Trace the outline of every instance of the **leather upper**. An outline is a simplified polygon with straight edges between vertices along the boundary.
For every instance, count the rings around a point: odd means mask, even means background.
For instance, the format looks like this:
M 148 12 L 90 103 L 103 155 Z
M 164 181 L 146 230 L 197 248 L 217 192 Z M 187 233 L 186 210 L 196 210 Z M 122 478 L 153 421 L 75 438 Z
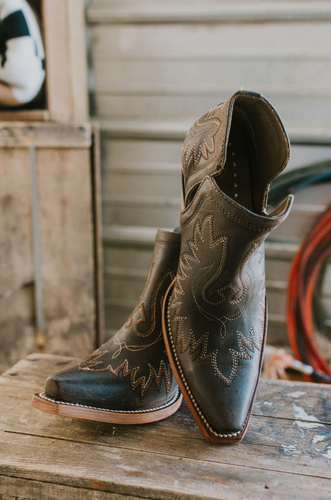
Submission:
M 189 208 L 182 213 L 181 220 L 182 242 L 180 259 L 176 281 L 169 304 L 169 314 L 171 334 L 175 342 L 177 355 L 194 399 L 207 421 L 217 433 L 237 432 L 243 427 L 252 400 L 260 370 L 261 350 L 264 340 L 266 307 L 265 296 L 264 239 L 287 215 L 289 208 L 279 217 L 258 216 L 237 205 L 220 190 L 212 178 L 206 177 Z
M 214 436 L 234 436 L 241 432 L 248 420 L 260 373 L 266 329 L 266 310 L 264 240 L 288 215 L 293 200 L 291 195 L 268 215 L 267 210 L 267 194 L 270 182 L 287 164 L 289 153 L 289 144 L 285 130 L 277 114 L 267 100 L 258 94 L 239 91 L 224 103 L 209 111 L 194 124 L 186 137 L 183 148 L 182 163 L 186 207 L 181 214 L 181 249 L 176 281 L 168 303 L 168 330 L 179 374 L 199 418 Z M 228 195 L 233 188 L 234 196 Z M 232 160 L 227 158 L 232 153 Z
M 173 375 L 165 349 L 162 333 L 161 308 L 164 295 L 175 276 L 178 263 L 180 244 L 180 234 L 158 231 L 149 275 L 144 290 L 136 307 L 123 327 L 108 341 L 75 367 L 58 373 L 48 378 L 45 385 L 46 396 L 54 400 L 83 405 L 120 411 L 136 411 L 153 409 L 167 404 L 177 395 L 178 387 Z

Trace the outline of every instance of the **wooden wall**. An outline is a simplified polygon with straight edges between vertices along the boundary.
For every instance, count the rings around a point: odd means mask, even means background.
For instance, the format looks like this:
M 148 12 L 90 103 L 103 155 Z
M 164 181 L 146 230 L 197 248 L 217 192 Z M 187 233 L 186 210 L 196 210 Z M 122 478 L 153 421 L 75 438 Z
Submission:
M 330 2 L 242 1 L 201 0 L 171 1 L 91 0 L 87 12 L 90 46 L 90 67 L 93 113 L 101 124 L 102 136 L 103 190 L 106 326 L 107 336 L 112 335 L 124 321 L 140 295 L 149 265 L 155 231 L 159 227 L 173 228 L 178 224 L 180 205 L 180 162 L 182 142 L 188 129 L 199 116 L 240 88 L 255 90 L 264 94 L 276 107 L 284 121 L 292 142 L 292 156 L 289 169 L 331 157 L 331 6 Z M 270 316 L 268 341 L 286 343 L 285 322 L 285 305 L 287 273 L 297 246 L 316 214 L 320 213 L 331 199 L 328 186 L 297 195 L 292 215 L 267 244 L 267 280 Z M 326 285 L 325 300 L 330 302 Z
M 91 164 L 92 128 L 90 124 L 79 126 L 44 123 L 0 123 L 0 303 L 0 373 L 26 355 L 37 350 L 55 354 L 69 354 L 79 358 L 88 354 L 96 346 L 98 329 L 97 314 L 98 309 L 96 273 L 97 263 L 95 236 L 97 225 L 93 187 L 94 165 Z

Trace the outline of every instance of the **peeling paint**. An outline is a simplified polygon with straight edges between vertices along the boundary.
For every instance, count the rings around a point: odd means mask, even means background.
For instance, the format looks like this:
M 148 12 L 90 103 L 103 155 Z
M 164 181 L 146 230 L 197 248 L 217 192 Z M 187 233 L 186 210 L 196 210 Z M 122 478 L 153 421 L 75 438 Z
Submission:
M 328 436 L 321 434 L 317 434 L 313 437 L 312 442 L 312 444 L 316 444 L 325 440 Z
M 325 449 L 326 453 L 324 453 L 321 455 L 328 459 L 331 459 L 331 446 L 329 446 Z
M 299 425 L 297 426 L 303 429 L 316 429 L 320 427 L 324 427 L 324 425 L 320 423 L 320 421 L 313 415 L 309 415 L 303 408 L 299 406 L 294 403 L 292 403 L 292 404 L 294 411 L 294 416 L 296 420 L 295 424 Z
M 117 467 L 123 469 L 127 471 L 134 472 L 138 472 L 138 470 L 132 467 L 124 465 L 117 465 Z
M 295 456 L 299 456 L 300 454 L 298 447 L 295 445 L 289 445 L 283 444 L 281 445 L 285 453 L 290 453 L 290 454 Z
M 294 416 L 295 418 L 313 422 L 319 422 L 321 421 L 314 416 L 315 415 L 310 415 L 301 407 L 294 403 L 292 403 L 292 404 L 294 411 Z
M 293 451 L 297 449 L 298 448 L 294 445 L 283 445 L 284 449 L 286 449 L 290 451 Z
M 324 425 L 322 424 L 315 423 L 305 422 L 298 420 L 296 420 L 295 423 L 302 429 L 316 429 L 320 427 L 324 427 Z
M 297 392 L 293 392 L 285 394 L 285 396 L 296 398 L 298 398 L 306 394 L 306 392 L 300 391 L 295 391 Z

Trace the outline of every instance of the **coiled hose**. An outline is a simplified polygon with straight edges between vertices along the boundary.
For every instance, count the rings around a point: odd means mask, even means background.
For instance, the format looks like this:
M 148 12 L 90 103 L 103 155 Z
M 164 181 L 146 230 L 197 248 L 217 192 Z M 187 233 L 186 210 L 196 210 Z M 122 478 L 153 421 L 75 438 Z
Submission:
M 331 253 L 331 203 L 324 213 L 319 217 L 301 245 L 293 261 L 289 275 L 287 307 L 287 331 L 291 347 L 296 358 L 306 364 L 313 367 L 313 374 L 304 376 L 309 381 L 331 383 L 331 367 L 320 352 L 314 339 L 314 322 L 320 329 L 323 324 L 321 309 L 315 293 L 321 291 L 322 283 L 321 275 L 325 269 L 327 260 Z M 297 192 L 311 185 L 331 180 L 331 161 L 314 164 L 301 168 L 283 175 L 271 187 L 269 197 L 270 203 L 274 203 L 288 194 Z

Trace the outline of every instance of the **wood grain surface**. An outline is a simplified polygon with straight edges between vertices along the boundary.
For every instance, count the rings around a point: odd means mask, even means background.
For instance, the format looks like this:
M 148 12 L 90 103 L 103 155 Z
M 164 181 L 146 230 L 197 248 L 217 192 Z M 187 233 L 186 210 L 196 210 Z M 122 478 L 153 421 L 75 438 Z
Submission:
M 1 175 L 0 200 L 0 373 L 28 354 L 39 349 L 55 354 L 85 356 L 101 341 L 103 328 L 102 281 L 102 247 L 100 203 L 100 160 L 96 151 L 99 147 L 97 127 L 89 123 L 78 125 L 62 125 L 55 123 L 39 123 L 1 122 L 0 127 L 0 171 Z M 37 307 L 43 314 L 41 332 L 36 332 Z M 43 293 L 35 298 L 37 286 Z
M 33 393 L 41 390 L 45 379 L 50 374 L 76 364 L 76 359 L 57 356 L 34 354 L 16 364 L 0 378 L 0 397 L 2 402 L 0 412 L 0 495 L 5 500 L 19 491 L 19 498 L 42 499 L 57 498 L 70 499 L 83 498 L 100 500 L 144 498 L 153 499 L 304 499 L 325 500 L 331 496 L 331 387 L 313 384 L 261 381 L 249 429 L 242 443 L 232 446 L 216 446 L 204 441 L 185 404 L 171 417 L 161 422 L 137 426 L 115 425 L 48 415 L 37 411 L 29 405 Z

